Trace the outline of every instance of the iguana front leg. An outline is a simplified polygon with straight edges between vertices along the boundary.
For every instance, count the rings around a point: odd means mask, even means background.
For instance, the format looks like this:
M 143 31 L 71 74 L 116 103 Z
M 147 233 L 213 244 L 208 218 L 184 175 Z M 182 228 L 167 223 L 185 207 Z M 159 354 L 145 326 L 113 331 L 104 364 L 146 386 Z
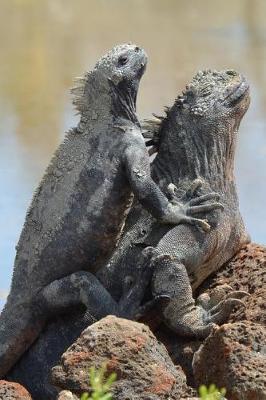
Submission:
M 169 184 L 170 190 L 170 201 L 151 178 L 149 158 L 145 143 L 136 136 L 135 140 L 131 140 L 125 151 L 124 158 L 124 164 L 127 176 L 132 190 L 140 202 L 156 219 L 165 224 L 175 224 L 185 223 L 199 226 L 207 232 L 211 227 L 205 219 L 196 218 L 195 214 L 206 212 L 216 209 L 223 209 L 223 205 L 217 202 L 219 196 L 215 193 L 210 193 L 206 196 L 200 196 L 196 199 L 192 200 L 190 199 L 203 183 L 200 179 L 196 179 L 192 184 L 190 189 L 186 194 L 186 200 L 178 199 L 174 193 L 175 187 L 173 184 Z M 202 204 L 208 200 L 214 201 L 210 204 Z

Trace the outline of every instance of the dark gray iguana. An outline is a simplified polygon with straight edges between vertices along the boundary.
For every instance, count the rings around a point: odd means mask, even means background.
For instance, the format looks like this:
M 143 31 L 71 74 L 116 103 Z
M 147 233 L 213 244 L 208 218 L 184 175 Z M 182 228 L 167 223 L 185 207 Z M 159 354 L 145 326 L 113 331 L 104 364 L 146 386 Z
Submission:
M 158 123 L 148 123 L 147 138 L 152 131 L 153 139 L 147 142 L 156 146 L 158 153 L 151 167 L 153 178 L 164 192 L 172 198 L 194 206 L 191 214 L 202 211 L 202 206 L 198 203 L 204 198 L 208 201 L 211 192 L 217 192 L 224 207 L 224 212 L 216 210 L 207 215 L 212 230 L 205 234 L 197 227 L 182 224 L 174 227 L 161 226 L 144 210 L 135 202 L 128 217 L 123 236 L 115 253 L 106 269 L 100 271 L 99 277 L 111 294 L 119 299 L 120 283 L 116 279 L 118 271 L 133 275 L 136 265 L 143 265 L 143 248 L 153 246 L 154 250 L 146 249 L 151 254 L 154 271 L 151 286 L 152 293 L 154 297 L 165 295 L 169 299 L 163 310 L 164 321 L 171 329 L 181 335 L 203 337 L 208 335 L 214 323 L 222 323 L 228 316 L 233 306 L 242 303 L 240 298 L 247 293 L 233 292 L 223 299 L 221 290 L 214 306 L 203 294 L 197 306 L 191 293 L 211 274 L 217 270 L 237 252 L 249 240 L 240 213 L 234 175 L 234 160 L 237 134 L 241 120 L 249 105 L 249 87 L 245 78 L 234 71 L 229 70 L 220 72 L 212 71 L 199 72 L 193 79 L 191 83 L 168 111 L 166 116 Z M 194 190 L 190 185 L 194 180 Z
M 205 278 L 218 268 L 235 253 L 248 239 L 239 211 L 233 173 L 235 142 L 240 121 L 248 106 L 249 98 L 247 84 L 243 78 L 232 71 L 217 73 L 200 73 L 193 79 L 191 88 L 188 87 L 183 96 L 178 99 L 160 124 L 156 121 L 157 133 L 154 138 L 158 153 L 151 166 L 151 171 L 155 180 L 166 193 L 168 182 L 174 182 L 176 186 L 182 185 L 185 190 L 195 178 L 199 178 L 204 182 L 199 192 L 205 192 L 209 188 L 219 191 L 225 211 L 212 213 L 212 232 L 204 234 L 199 230 L 182 225 L 173 229 L 169 226 L 159 225 L 143 208 L 139 203 L 135 202 L 129 215 L 124 229 L 124 233 L 109 264 L 95 273 L 118 303 L 123 293 L 123 283 L 127 275 L 138 280 L 139 269 L 143 268 L 143 249 L 151 245 L 155 246 L 165 236 L 176 255 L 176 250 L 181 249 L 187 255 L 193 255 L 191 264 L 185 256 L 183 265 L 187 267 L 193 288 L 196 289 Z M 56 391 L 47 381 L 51 368 L 57 364 L 61 355 L 76 339 L 88 324 L 82 319 L 83 311 L 78 312 L 76 308 L 74 312 L 53 318 L 42 332 L 38 339 L 15 366 L 8 378 L 20 382 L 38 399 L 55 399 Z M 180 325 L 183 315 L 174 303 L 184 305 L 184 311 L 190 310 L 188 301 L 194 306 L 185 271 L 182 267 L 184 278 L 175 272 L 176 266 L 178 272 L 180 264 L 174 263 L 173 279 L 163 261 L 158 266 L 151 289 L 156 293 L 167 293 L 173 297 L 173 314 L 165 313 L 165 320 L 173 330 L 187 334 Z M 190 334 L 198 334 L 189 320 Z M 184 235 L 184 245 L 180 247 L 181 234 Z M 147 300 L 153 297 L 147 288 Z M 179 289 L 185 288 L 188 294 L 184 291 L 180 297 Z M 197 199 L 196 187 L 194 183 L 195 194 L 191 197 Z M 27 374 L 30 368 L 33 374 Z M 165 246 L 162 254 L 162 258 L 165 253 Z M 214 223 L 218 217 L 218 224 Z M 160 276 L 160 285 L 157 284 Z M 172 235 L 172 240 L 167 239 Z M 220 309 L 225 310 L 226 306 Z
M 79 87 L 74 90 L 75 98 L 74 102 L 81 116 L 78 127 L 70 131 L 56 152 L 41 182 L 30 207 L 18 245 L 11 288 L 5 307 L 0 317 L 0 377 L 4 376 L 11 367 L 38 336 L 49 316 L 64 311 L 69 307 L 84 304 L 90 313 L 97 319 L 109 314 L 130 316 L 130 302 L 134 297 L 134 290 L 147 284 L 145 279 L 139 280 L 134 288 L 125 283 L 124 296 L 118 304 L 95 277 L 95 272 L 108 260 L 114 248 L 124 222 L 133 191 L 143 206 L 160 222 L 177 224 L 182 219 L 208 228 L 207 222 L 199 219 L 190 220 L 186 213 L 186 208 L 171 204 L 150 177 L 149 157 L 135 111 L 136 96 L 140 79 L 145 69 L 147 58 L 145 52 L 135 45 L 122 45 L 116 47 L 100 59 L 92 72 L 86 74 Z M 204 205 L 206 210 L 220 206 L 216 203 L 212 205 Z

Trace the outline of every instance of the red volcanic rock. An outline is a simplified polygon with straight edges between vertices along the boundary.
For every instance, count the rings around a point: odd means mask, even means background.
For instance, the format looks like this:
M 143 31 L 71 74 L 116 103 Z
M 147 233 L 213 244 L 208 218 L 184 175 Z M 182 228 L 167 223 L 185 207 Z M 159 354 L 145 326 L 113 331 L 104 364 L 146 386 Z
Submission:
M 28 391 L 22 386 L 20 384 L 13 382 L 9 382 L 4 380 L 0 380 L 0 399 L 3 400 L 32 400 L 32 398 Z
M 104 362 L 107 366 L 107 373 L 116 372 L 117 380 L 113 386 L 114 399 L 119 400 L 145 400 L 174 399 L 178 400 L 187 393 L 186 379 L 182 369 L 174 366 L 164 346 L 158 342 L 146 325 L 112 316 L 108 316 L 86 329 L 77 340 L 63 355 L 61 359 L 61 365 L 53 368 L 52 373 L 53 383 L 58 387 L 69 390 L 77 395 L 89 390 L 88 377 L 88 369 L 92 366 L 99 368 Z
M 226 264 L 213 276 L 204 283 L 201 289 L 211 288 L 221 284 L 228 284 L 235 290 L 244 290 L 249 292 L 250 296 L 245 298 L 244 303 L 245 301 L 246 309 L 238 308 L 236 312 L 233 313 L 229 321 L 232 322 L 246 320 L 266 325 L 266 305 L 265 301 L 266 295 L 266 247 L 254 243 L 250 243 L 242 248 L 235 257 L 234 257 Z
M 261 325 L 246 321 L 236 323 L 224 325 L 213 332 L 206 340 L 194 356 L 193 366 L 196 383 L 197 385 L 204 384 L 208 385 L 213 383 L 220 387 L 225 387 L 227 390 L 227 396 L 229 400 L 266 400 L 266 329 Z

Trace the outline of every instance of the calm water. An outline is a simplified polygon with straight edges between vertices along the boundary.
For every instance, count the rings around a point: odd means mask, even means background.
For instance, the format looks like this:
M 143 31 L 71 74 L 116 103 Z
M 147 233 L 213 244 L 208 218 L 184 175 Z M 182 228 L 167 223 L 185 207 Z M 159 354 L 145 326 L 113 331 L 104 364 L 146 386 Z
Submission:
M 1 51 L 0 74 L 0 308 L 9 288 L 16 243 L 23 224 L 25 213 L 33 192 L 55 148 L 63 136 L 65 130 L 76 122 L 67 88 L 72 87 L 72 79 L 93 66 L 98 57 L 115 44 L 131 41 L 143 46 L 149 55 L 149 66 L 142 82 L 138 102 L 138 112 L 141 117 L 148 117 L 153 112 L 160 113 L 163 106 L 172 103 L 177 93 L 199 68 L 234 68 L 244 73 L 250 81 L 252 101 L 251 106 L 242 124 L 236 163 L 236 172 L 241 210 L 252 238 L 257 242 L 266 243 L 266 128 L 266 2 L 262 0 L 200 0 L 133 0 L 34 0 L 0 0 L 0 47 Z

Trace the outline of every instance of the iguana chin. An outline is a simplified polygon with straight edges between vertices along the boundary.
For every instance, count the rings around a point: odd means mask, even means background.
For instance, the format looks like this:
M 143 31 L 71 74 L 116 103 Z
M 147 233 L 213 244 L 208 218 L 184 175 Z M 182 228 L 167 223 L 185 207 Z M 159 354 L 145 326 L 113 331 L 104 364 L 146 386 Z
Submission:
M 48 317 L 82 303 L 96 320 L 108 314 L 131 316 L 130 307 L 136 301 L 135 290 L 140 293 L 140 287 L 147 285 L 147 279 L 142 279 L 133 287 L 125 282 L 125 291 L 119 304 L 115 301 L 94 275 L 97 270 L 105 263 L 113 250 L 122 229 L 133 192 L 145 208 L 157 219 L 165 223 L 177 223 L 187 218 L 184 207 L 171 204 L 151 178 L 148 154 L 135 111 L 136 97 L 140 79 L 146 67 L 147 57 L 142 49 L 134 45 L 125 44 L 115 47 L 98 61 L 93 71 L 85 74 L 78 87 L 73 90 L 75 96 L 74 103 L 80 114 L 80 121 L 77 127 L 68 132 L 65 139 L 56 152 L 35 194 L 28 212 L 18 245 L 10 293 L 0 319 L 0 377 L 4 376 L 40 333 Z M 194 222 L 206 227 L 205 221 L 195 219 Z
M 145 124 L 145 137 L 153 137 L 147 144 L 156 146 L 158 153 L 151 167 L 153 177 L 163 191 L 171 197 L 195 207 L 192 214 L 204 211 L 199 203 L 199 195 L 207 201 L 211 192 L 217 192 L 224 207 L 224 212 L 214 211 L 207 215 L 211 228 L 208 233 L 204 233 L 199 228 L 183 224 L 173 227 L 160 226 L 136 201 L 129 214 L 122 238 L 106 270 L 100 270 L 100 278 L 114 297 L 120 292 L 119 283 L 114 279 L 118 270 L 125 269 L 124 273 L 131 273 L 137 265 L 143 263 L 143 248 L 152 246 L 153 250 L 149 248 L 144 251 L 151 253 L 154 271 L 150 290 L 155 297 L 163 295 L 168 298 L 163 307 L 163 320 L 174 331 L 181 335 L 199 337 L 207 336 L 215 323 L 224 323 L 234 305 L 243 304 L 240 299 L 247 293 L 233 292 L 220 299 L 214 307 L 203 297 L 196 306 L 191 289 L 195 291 L 204 280 L 227 261 L 249 240 L 240 213 L 234 175 L 234 161 L 237 135 L 240 123 L 250 103 L 249 85 L 243 76 L 232 70 L 218 72 L 209 70 L 198 72 L 181 96 L 177 98 L 173 106 L 167 110 L 166 117 Z M 195 186 L 191 189 L 191 182 L 195 182 Z M 169 193 L 169 182 L 176 186 L 170 186 Z

